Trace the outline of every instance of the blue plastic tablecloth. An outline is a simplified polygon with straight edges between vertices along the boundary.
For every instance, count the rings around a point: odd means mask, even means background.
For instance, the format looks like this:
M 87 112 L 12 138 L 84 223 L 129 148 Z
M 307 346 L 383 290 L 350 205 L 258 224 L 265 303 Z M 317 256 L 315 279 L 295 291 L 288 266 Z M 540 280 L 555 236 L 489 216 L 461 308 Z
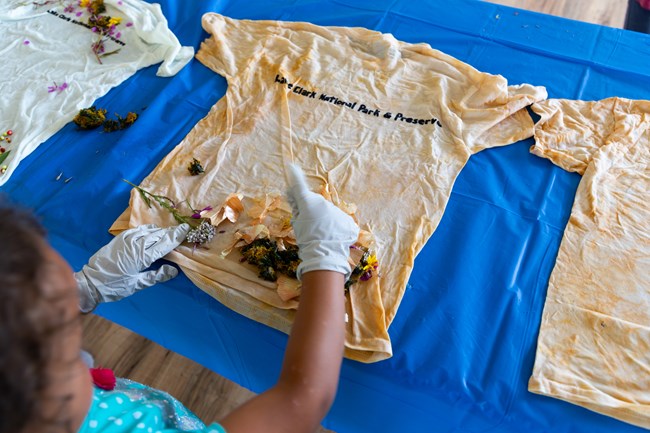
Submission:
M 394 352 L 392 359 L 369 365 L 345 360 L 337 399 L 323 425 L 340 433 L 351 432 L 634 432 L 643 430 L 561 401 L 528 393 L 526 384 L 531 373 L 547 285 L 580 178 L 528 153 L 531 139 L 501 148 L 486 150 L 472 157 L 456 182 L 442 222 L 419 256 L 398 313 L 390 329 Z M 549 97 L 594 100 L 612 96 L 650 100 L 650 36 L 468 0 L 295 0 L 291 1 L 261 0 L 164 0 L 159 1 L 172 29 L 183 44 L 197 47 L 207 35 L 199 24 L 203 13 L 213 11 L 236 18 L 308 21 L 321 25 L 360 26 L 387 32 L 406 42 L 425 42 L 484 71 L 505 76 L 511 84 L 524 83 L 547 86 Z M 107 229 L 128 204 L 129 187 L 121 178 L 140 182 L 226 91 L 226 81 L 194 60 L 174 78 L 155 77 L 156 66 L 142 70 L 95 103 L 111 112 L 141 111 L 141 117 L 131 129 L 110 134 L 81 132 L 71 123 L 22 162 L 3 189 L 14 201 L 35 209 L 49 231 L 51 242 L 77 270 L 110 238 Z M 287 336 L 231 311 L 181 277 L 121 301 L 99 307 L 98 313 L 188 357 L 254 391 L 261 392 L 276 381 Z

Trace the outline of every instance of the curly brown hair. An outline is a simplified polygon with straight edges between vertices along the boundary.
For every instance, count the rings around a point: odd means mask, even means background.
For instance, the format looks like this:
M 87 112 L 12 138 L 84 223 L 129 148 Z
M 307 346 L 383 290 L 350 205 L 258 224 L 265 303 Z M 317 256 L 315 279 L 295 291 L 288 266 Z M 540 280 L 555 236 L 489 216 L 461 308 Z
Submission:
M 4 252 L 0 265 L 0 356 L 0 428 L 0 433 L 15 433 L 21 431 L 27 422 L 38 410 L 38 394 L 44 387 L 43 371 L 47 360 L 47 356 L 44 341 L 47 331 L 30 310 L 42 304 L 39 281 L 44 259 L 39 243 L 43 242 L 45 230 L 31 213 L 13 206 L 0 196 L 0 246 Z

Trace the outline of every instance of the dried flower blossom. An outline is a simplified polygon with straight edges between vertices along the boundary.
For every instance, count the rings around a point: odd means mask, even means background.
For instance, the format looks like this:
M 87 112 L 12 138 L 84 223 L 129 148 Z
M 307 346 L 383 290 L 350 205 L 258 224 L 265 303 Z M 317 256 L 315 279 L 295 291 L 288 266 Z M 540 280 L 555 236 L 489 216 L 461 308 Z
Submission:
M 379 267 L 379 263 L 375 254 L 370 252 L 370 250 L 364 247 L 354 246 L 349 247 L 354 251 L 360 252 L 361 256 L 353 270 L 348 280 L 346 281 L 345 286 L 346 291 L 354 284 L 360 281 L 367 281 L 371 279 Z M 352 262 L 357 262 L 353 258 Z
M 106 109 L 96 109 L 93 105 L 92 107 L 80 110 L 73 120 L 74 123 L 79 126 L 79 128 L 87 130 L 94 129 L 98 127 L 104 123 L 106 119 Z
M 199 226 L 189 231 L 185 240 L 196 245 L 210 242 L 214 237 L 216 233 L 215 227 L 210 224 L 209 222 L 204 220 Z
M 79 7 L 86 8 L 89 13 L 96 15 L 100 14 L 106 11 L 106 8 L 103 0 L 79 0 Z
M 136 113 L 130 112 L 124 117 L 122 117 L 116 113 L 117 120 L 106 119 L 106 109 L 98 109 L 93 106 L 92 107 L 80 110 L 72 121 L 82 129 L 94 129 L 100 126 L 103 126 L 103 132 L 112 132 L 125 129 L 129 127 L 138 119 L 138 115 Z M 63 89 L 67 88 L 67 83 L 63 88 Z
M 102 58 L 119 52 L 120 48 L 110 51 L 106 51 L 106 44 L 109 40 L 121 37 L 116 35 L 117 31 L 116 28 L 122 21 L 122 17 L 113 17 L 106 15 L 99 15 L 107 11 L 103 0 L 79 0 L 79 6 L 86 9 L 90 14 L 88 20 L 88 24 L 93 32 L 97 34 L 97 39 L 91 45 L 91 49 L 100 64 L 102 64 Z M 76 16 L 80 16 L 78 12 Z
M 298 255 L 298 247 L 294 246 L 282 251 L 278 250 L 276 242 L 268 238 L 264 238 L 255 240 L 251 243 L 242 247 L 240 251 L 245 261 L 258 267 L 259 272 L 258 276 L 263 279 L 269 281 L 276 281 L 279 272 L 295 279 L 297 268 L 300 262 Z
M 204 169 L 202 166 L 200 161 L 193 157 L 193 161 L 189 163 L 188 168 L 188 170 L 192 176 L 197 175 L 204 173 Z
M 104 132 L 112 132 L 125 129 L 129 127 L 137 120 L 138 116 L 136 113 L 130 112 L 124 118 L 116 113 L 117 120 L 106 120 L 103 124 L 103 128 Z

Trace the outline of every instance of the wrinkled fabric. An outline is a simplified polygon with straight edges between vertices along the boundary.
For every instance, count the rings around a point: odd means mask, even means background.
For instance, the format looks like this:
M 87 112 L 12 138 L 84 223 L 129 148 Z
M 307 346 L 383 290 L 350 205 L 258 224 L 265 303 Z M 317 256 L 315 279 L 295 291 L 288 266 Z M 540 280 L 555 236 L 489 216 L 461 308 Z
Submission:
M 160 433 L 226 433 L 219 423 L 213 423 L 207 426 L 181 403 L 169 394 L 126 379 L 118 378 L 115 390 L 104 390 L 97 387 L 93 387 L 93 395 L 90 407 L 85 419 L 77 433 L 131 433 L 135 432 Z
M 356 216 L 362 229 L 374 234 L 380 276 L 351 287 L 347 301 L 346 357 L 365 362 L 379 361 L 392 355 L 388 328 L 405 293 L 414 260 L 439 223 L 457 175 L 472 154 L 486 148 L 505 145 L 531 136 L 533 124 L 524 107 L 546 98 L 545 88 L 528 85 L 509 86 L 503 77 L 483 73 L 425 44 L 402 43 L 391 36 L 362 28 L 324 27 L 298 22 L 236 20 L 212 13 L 203 16 L 203 27 L 212 36 L 202 44 L 196 58 L 229 81 L 227 94 L 141 184 L 145 189 L 180 200 L 188 200 L 195 208 L 222 203 L 230 193 L 242 193 L 245 205 L 268 194 L 282 194 L 287 187 L 283 167 L 292 161 L 304 170 L 310 188 L 316 192 L 327 183 L 340 201 L 357 204 Z M 236 254 L 220 260 L 219 253 L 228 244 L 234 228 L 229 228 L 205 249 L 182 246 L 166 257 L 176 262 L 195 284 L 234 310 L 288 333 L 298 302 L 279 299 L 274 284 L 260 280 L 250 266 L 240 263 Z M 113 233 L 148 222 L 171 226 L 173 219 L 164 210 L 148 208 L 137 193 L 132 193 L 129 208 L 111 227 Z M 186 167 L 195 157 L 204 163 L 205 174 L 191 177 Z M 239 226 L 247 224 L 246 218 L 237 221 Z
M 594 102 L 563 100 L 547 100 L 531 107 L 541 118 L 535 127 L 535 144 L 530 151 L 565 169 L 583 175 L 550 280 L 544 308 L 533 373 L 529 383 L 529 391 L 562 399 L 639 426 L 650 428 L 650 274 L 650 205 L 648 199 L 650 188 L 650 101 L 637 101 L 617 98 Z
M 107 11 L 103 14 L 123 19 L 116 29 L 121 36 L 105 43 L 106 53 L 118 49 L 117 53 L 101 58 L 101 65 L 90 47 L 98 38 L 88 24 L 89 11 L 77 6 L 77 2 L 51 2 L 42 6 L 18 0 L 4 0 L 0 6 L 0 93 L 0 134 L 12 129 L 11 144 L 0 140 L 0 145 L 10 152 L 2 165 L 6 165 L 6 171 L 0 174 L 0 186 L 7 181 L 21 160 L 73 119 L 80 109 L 90 107 L 95 100 L 128 78 L 141 68 L 162 62 L 157 74 L 165 77 L 174 75 L 192 59 L 193 47 L 182 47 L 168 27 L 159 5 L 136 0 L 105 0 Z M 114 113 L 107 113 L 107 118 L 114 118 Z M 142 107 L 133 107 L 133 111 L 139 111 Z M 66 83 L 68 88 L 59 90 Z M 49 88 L 56 89 L 48 93 Z

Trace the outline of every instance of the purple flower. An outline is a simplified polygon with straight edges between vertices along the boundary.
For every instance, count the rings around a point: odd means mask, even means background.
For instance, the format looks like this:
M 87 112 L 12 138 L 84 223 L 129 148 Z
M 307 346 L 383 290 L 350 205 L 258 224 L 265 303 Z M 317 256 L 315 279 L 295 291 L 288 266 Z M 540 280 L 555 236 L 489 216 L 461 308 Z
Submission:
M 121 38 L 121 32 L 117 32 L 115 36 L 117 39 Z
M 48 93 L 52 93 L 56 91 L 58 91 L 59 94 L 69 86 L 67 82 L 62 83 L 60 86 L 56 84 L 56 82 L 52 83 L 55 85 L 51 86 L 48 86 Z
M 77 17 L 80 17 L 83 13 L 84 12 L 80 11 L 75 14 Z
M 132 27 L 133 25 L 133 23 L 131 22 L 127 22 L 126 25 L 126 27 Z
M 92 27 L 91 30 L 92 32 L 96 33 L 98 32 L 98 28 L 96 27 Z
M 28 40 L 26 40 L 22 43 L 25 45 L 29 45 L 30 43 L 30 41 Z
M 211 206 L 208 206 L 191 215 L 191 218 L 197 219 L 202 218 L 202 214 L 207 211 L 209 211 L 213 209 Z
M 361 281 L 365 281 L 369 280 L 372 276 L 372 271 L 368 270 L 370 271 L 367 271 L 359 277 Z
M 75 9 L 73 5 L 71 3 L 64 8 L 64 12 L 69 13 L 71 13 L 75 11 Z
M 123 0 L 122 2 L 121 0 L 116 3 L 121 6 L 122 4 L 123 6 Z

